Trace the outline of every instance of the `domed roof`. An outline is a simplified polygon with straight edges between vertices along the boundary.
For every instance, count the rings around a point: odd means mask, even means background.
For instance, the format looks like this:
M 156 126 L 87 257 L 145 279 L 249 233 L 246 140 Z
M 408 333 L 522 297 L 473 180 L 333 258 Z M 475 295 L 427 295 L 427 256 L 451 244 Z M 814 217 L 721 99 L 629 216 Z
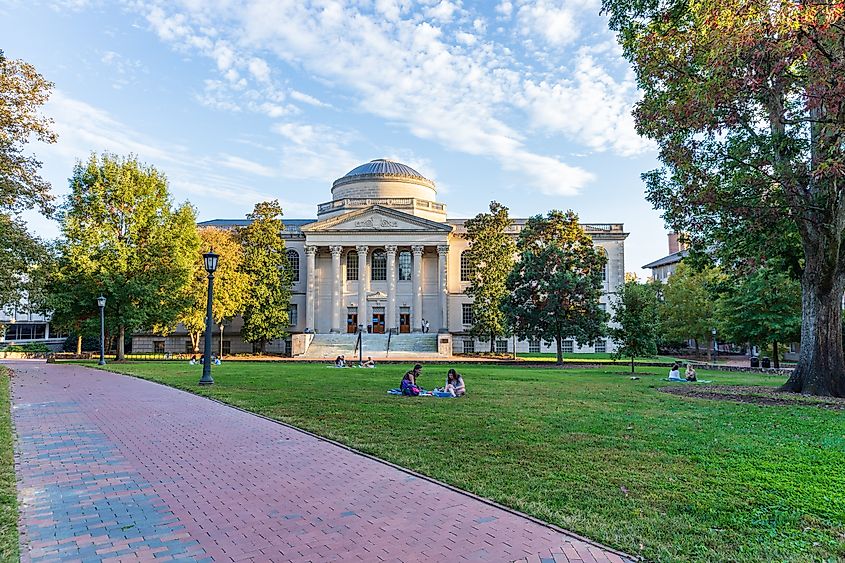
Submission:
M 333 183 L 333 187 L 338 185 L 343 184 L 360 179 L 371 179 L 374 177 L 384 177 L 400 179 L 410 179 L 419 181 L 419 183 L 433 187 L 433 182 L 423 176 L 413 168 L 401 163 L 385 159 L 376 159 L 361 165 L 353 169 Z

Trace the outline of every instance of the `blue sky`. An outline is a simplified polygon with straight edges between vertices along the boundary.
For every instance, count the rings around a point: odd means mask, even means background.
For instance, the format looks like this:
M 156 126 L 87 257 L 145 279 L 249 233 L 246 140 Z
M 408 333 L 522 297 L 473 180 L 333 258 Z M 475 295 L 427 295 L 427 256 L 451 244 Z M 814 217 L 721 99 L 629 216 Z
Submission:
M 601 15 L 599 0 L 470 1 L 446 0 L 264 0 L 100 1 L 94 0 L 0 1 L 0 46 L 9 57 L 27 59 L 56 86 L 45 112 L 54 119 L 60 142 L 51 146 L 32 144 L 57 197 L 65 194 L 73 163 L 94 151 L 133 153 L 167 174 L 175 201 L 191 200 L 201 219 L 243 217 L 259 200 L 278 198 L 290 218 L 315 218 L 317 204 L 329 200 L 331 181 L 361 163 L 381 157 L 402 161 L 438 183 L 439 199 L 447 204 L 450 217 L 473 217 L 494 198 L 508 206 L 513 216 L 526 217 L 555 208 L 576 210 L 584 222 L 623 222 L 631 234 L 626 245 L 626 270 L 640 272 L 639 266 L 668 253 L 663 222 L 644 199 L 640 173 L 657 166 L 655 146 L 636 135 L 629 109 L 638 97 L 634 79 Z M 48 238 L 59 232 L 54 222 L 30 215 L 31 229 Z

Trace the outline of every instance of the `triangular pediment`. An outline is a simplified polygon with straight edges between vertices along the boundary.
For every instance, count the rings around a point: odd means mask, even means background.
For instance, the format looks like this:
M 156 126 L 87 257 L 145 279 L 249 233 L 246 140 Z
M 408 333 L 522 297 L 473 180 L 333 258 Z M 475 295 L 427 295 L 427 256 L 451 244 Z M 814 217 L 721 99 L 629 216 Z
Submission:
M 379 205 L 375 205 L 364 209 L 358 210 L 303 226 L 302 231 L 307 233 L 322 232 L 378 231 L 415 232 L 438 232 L 449 233 L 453 229 L 450 225 L 433 221 Z

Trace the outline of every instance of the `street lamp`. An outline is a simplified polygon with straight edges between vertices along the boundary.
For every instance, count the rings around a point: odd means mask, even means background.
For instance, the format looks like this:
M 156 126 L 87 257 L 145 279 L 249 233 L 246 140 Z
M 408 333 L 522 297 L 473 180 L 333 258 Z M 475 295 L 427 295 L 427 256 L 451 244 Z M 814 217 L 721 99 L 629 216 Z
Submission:
M 203 385 L 210 385 L 214 383 L 211 373 L 211 361 L 213 318 L 212 310 L 213 288 L 214 273 L 218 266 L 219 255 L 213 252 L 213 246 L 208 252 L 203 254 L 204 264 L 205 268 L 208 273 L 208 290 L 204 353 L 202 377 L 198 384 Z
M 712 335 L 714 344 L 714 364 L 717 363 L 718 359 L 718 352 L 717 335 L 717 331 L 715 327 L 711 330 Z
M 104 308 L 106 304 L 106 298 L 102 295 L 97 298 L 97 303 L 100 310 L 101 331 L 100 338 L 100 356 L 99 360 L 98 365 L 105 365 L 104 352 Z

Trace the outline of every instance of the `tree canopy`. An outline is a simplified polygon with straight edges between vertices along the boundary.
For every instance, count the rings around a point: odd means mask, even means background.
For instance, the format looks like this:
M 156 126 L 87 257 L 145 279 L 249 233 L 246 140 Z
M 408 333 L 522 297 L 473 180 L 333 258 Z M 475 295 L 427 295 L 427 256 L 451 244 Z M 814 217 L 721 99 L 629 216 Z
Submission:
M 23 61 L 8 59 L 0 49 L 0 305 L 16 304 L 38 291 L 32 284 L 44 279 L 43 273 L 38 275 L 35 270 L 44 269 L 44 261 L 48 256 L 47 246 L 39 239 L 31 235 L 18 215 L 28 209 L 37 209 L 46 215 L 52 212 L 50 185 L 38 175 L 41 164 L 35 156 L 24 153 L 24 146 L 32 139 L 47 143 L 54 143 L 56 138 L 51 129 L 52 121 L 38 112 L 47 100 L 53 85 L 39 74 L 33 66 Z
M 631 359 L 631 372 L 634 372 L 634 361 L 636 356 L 654 356 L 657 352 L 658 330 L 658 294 L 655 284 L 660 282 L 640 283 L 634 278 L 627 280 L 617 292 L 611 305 L 612 313 L 612 320 L 616 324 L 609 329 L 610 337 L 618 344 L 613 356 L 615 360 L 626 356 Z
M 249 288 L 249 277 L 243 270 L 243 251 L 238 238 L 233 231 L 211 227 L 206 227 L 198 230 L 200 241 L 200 250 L 211 248 L 219 255 L 218 267 L 214 275 L 213 321 L 217 326 L 243 312 Z M 177 321 L 182 323 L 188 331 L 193 345 L 194 352 L 199 352 L 200 335 L 205 331 L 208 283 L 208 275 L 205 269 L 202 253 L 196 253 L 191 281 L 188 288 L 189 304 L 178 316 Z
M 663 341 L 674 342 L 694 340 L 697 351 L 701 344 L 710 342 L 712 338 L 712 331 L 716 326 L 716 312 L 718 273 L 713 267 L 699 272 L 684 262 L 680 262 L 663 288 L 663 298 L 660 308 L 660 335 Z M 712 352 L 712 346 L 707 348 Z
M 174 208 L 171 202 L 165 177 L 152 166 L 143 165 L 135 157 L 121 157 L 106 153 L 100 156 L 92 154 L 87 162 L 76 164 L 70 182 L 71 192 L 61 210 L 60 219 L 63 238 L 61 264 L 67 274 L 66 281 L 81 284 L 74 292 L 80 294 L 79 300 L 96 311 L 95 299 L 100 293 L 107 298 L 106 319 L 109 328 L 118 335 L 118 360 L 124 357 L 124 338 L 126 331 L 171 326 L 189 301 L 188 285 L 200 250 L 193 207 L 186 203 Z
M 604 0 L 603 7 L 634 69 L 643 97 L 634 111 L 638 132 L 658 142 L 663 168 L 644 174 L 648 199 L 661 211 L 672 229 L 689 234 L 693 247 L 720 255 L 725 267 L 732 268 L 735 262 L 762 263 L 773 257 L 783 258 L 802 279 L 802 323 L 800 360 L 785 389 L 798 392 L 845 396 L 845 358 L 841 343 L 841 301 L 845 285 L 845 145 L 842 140 L 845 127 L 845 7 L 842 3 L 772 2 L 761 0 L 645 1 Z
M 465 292 L 472 297 L 473 324 L 469 332 L 483 341 L 490 340 L 490 351 L 493 352 L 496 336 L 507 334 L 507 320 L 502 309 L 503 302 L 508 293 L 506 283 L 508 275 L 513 267 L 516 244 L 512 236 L 506 231 L 512 223 L 508 213 L 508 208 L 492 200 L 489 213 L 480 213 L 465 223 L 469 248 L 465 251 L 471 284 Z
M 564 212 L 553 210 L 546 216 L 535 216 L 529 219 L 520 234 L 517 245 L 519 257 L 507 279 L 508 294 L 503 306 L 513 331 L 519 338 L 528 340 L 538 338 L 557 344 L 557 361 L 562 362 L 562 339 L 572 338 L 581 345 L 592 343 L 605 333 L 608 316 L 599 303 L 603 288 L 602 271 L 607 259 L 605 253 L 595 248 L 591 239 L 579 224 L 577 215 L 571 211 Z
M 282 208 L 277 200 L 257 203 L 253 211 L 246 216 L 253 221 L 250 225 L 239 230 L 239 235 L 243 250 L 243 259 L 242 270 L 248 277 L 249 287 L 244 306 L 242 336 L 246 341 L 259 343 L 262 354 L 268 341 L 285 336 L 288 330 L 292 277 L 285 249 L 285 242 L 283 236 Z

